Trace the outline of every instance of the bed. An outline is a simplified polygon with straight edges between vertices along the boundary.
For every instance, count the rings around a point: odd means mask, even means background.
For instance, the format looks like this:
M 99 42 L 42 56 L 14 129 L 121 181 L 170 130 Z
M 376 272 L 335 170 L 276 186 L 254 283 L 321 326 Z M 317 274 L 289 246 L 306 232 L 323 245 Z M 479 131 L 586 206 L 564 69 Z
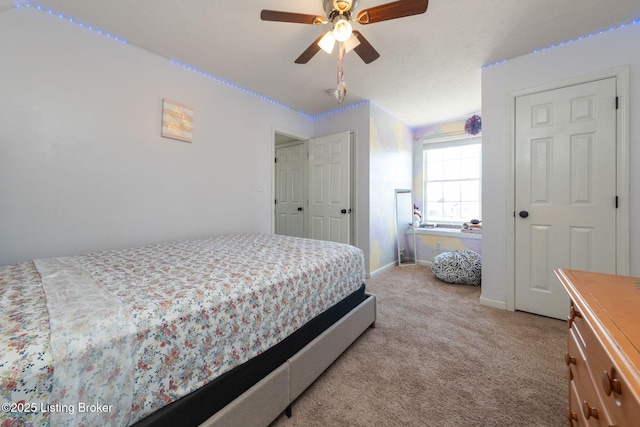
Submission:
M 285 410 L 290 414 L 292 402 L 367 328 L 375 324 L 375 296 L 365 293 L 363 252 L 353 246 L 284 236 L 257 234 L 237 234 L 115 251 L 105 251 L 80 256 L 34 260 L 0 267 L 0 403 L 4 403 L 0 419 L 19 425 L 71 425 L 156 426 L 161 425 L 266 426 Z

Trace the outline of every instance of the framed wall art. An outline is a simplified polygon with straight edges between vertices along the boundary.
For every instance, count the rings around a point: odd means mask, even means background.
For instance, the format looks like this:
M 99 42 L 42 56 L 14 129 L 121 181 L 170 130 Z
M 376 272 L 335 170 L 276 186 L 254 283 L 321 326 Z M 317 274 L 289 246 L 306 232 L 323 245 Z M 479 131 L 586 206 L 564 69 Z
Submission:
M 191 143 L 192 141 L 193 115 L 193 108 L 176 102 L 165 99 L 163 99 L 162 128 L 161 136 L 168 138 L 175 139 Z

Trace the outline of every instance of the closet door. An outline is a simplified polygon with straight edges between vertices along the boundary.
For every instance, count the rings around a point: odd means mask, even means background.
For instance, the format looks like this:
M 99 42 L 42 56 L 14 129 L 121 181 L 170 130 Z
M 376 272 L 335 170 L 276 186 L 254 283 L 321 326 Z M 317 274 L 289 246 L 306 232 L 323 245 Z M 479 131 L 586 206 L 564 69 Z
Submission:
M 309 226 L 310 238 L 345 243 L 351 243 L 351 197 L 351 132 L 342 133 L 309 140 Z
M 569 305 L 568 296 L 554 276 L 553 269 L 566 268 L 616 274 L 616 78 L 600 80 L 527 95 L 516 98 L 515 183 L 515 249 L 516 253 L 515 290 L 515 309 L 566 320 Z
M 305 143 L 301 143 L 276 149 L 276 187 L 275 230 L 276 234 L 298 237 L 305 237 L 304 220 L 305 196 L 304 192 L 305 184 L 305 167 L 307 159 Z

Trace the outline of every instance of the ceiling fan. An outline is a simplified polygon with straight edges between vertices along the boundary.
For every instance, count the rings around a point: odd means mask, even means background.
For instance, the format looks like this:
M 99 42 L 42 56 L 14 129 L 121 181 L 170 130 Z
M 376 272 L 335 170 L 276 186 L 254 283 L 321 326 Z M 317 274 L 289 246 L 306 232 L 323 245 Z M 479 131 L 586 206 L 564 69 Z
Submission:
M 339 102 L 343 100 L 346 93 L 342 68 L 344 54 L 352 50 L 367 64 L 377 59 L 380 55 L 359 31 L 352 30 L 351 22 L 365 25 L 425 13 L 428 6 L 428 0 L 399 0 L 355 12 L 359 0 L 323 0 L 323 7 L 327 17 L 282 11 L 262 10 L 261 19 L 265 21 L 271 21 L 318 25 L 331 24 L 332 28 L 324 34 L 318 37 L 294 62 L 300 64 L 305 64 L 321 49 L 331 54 L 337 40 L 339 45 L 338 64 L 338 87 L 334 93 Z

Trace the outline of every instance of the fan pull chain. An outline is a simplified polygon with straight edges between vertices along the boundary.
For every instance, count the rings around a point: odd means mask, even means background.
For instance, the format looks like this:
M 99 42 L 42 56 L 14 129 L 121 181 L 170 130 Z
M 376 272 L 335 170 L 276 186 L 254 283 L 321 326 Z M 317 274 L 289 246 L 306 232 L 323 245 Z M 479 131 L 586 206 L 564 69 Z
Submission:
M 335 96 L 340 104 L 345 98 L 347 90 L 346 89 L 346 85 L 344 79 L 343 62 L 345 54 L 345 48 L 344 43 L 340 42 L 339 45 L 339 49 L 337 65 L 337 88 L 335 92 Z

